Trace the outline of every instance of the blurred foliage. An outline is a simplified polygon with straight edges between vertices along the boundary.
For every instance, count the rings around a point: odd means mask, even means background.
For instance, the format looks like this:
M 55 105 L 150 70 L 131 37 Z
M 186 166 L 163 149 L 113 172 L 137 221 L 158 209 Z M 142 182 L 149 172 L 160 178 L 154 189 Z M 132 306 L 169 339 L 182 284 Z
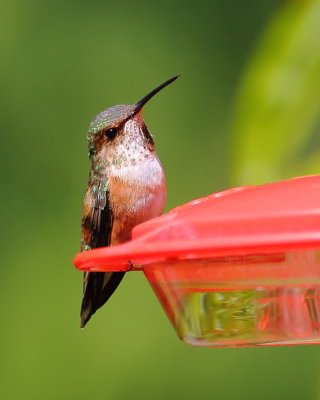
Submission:
M 249 62 L 242 81 L 235 114 L 233 149 L 233 181 L 238 184 L 258 184 L 302 173 L 309 174 L 320 172 L 320 153 L 314 142 L 320 144 L 319 138 L 314 137 L 318 132 L 320 104 L 320 48 L 319 44 L 320 32 L 320 2 L 305 2 L 295 1 L 290 3 L 278 13 L 258 43 L 257 50 Z
M 79 249 L 81 206 L 89 168 L 86 144 L 86 129 L 92 117 L 107 106 L 122 103 L 133 103 L 162 81 L 178 73 L 182 77 L 151 101 L 144 111 L 145 122 L 154 134 L 158 152 L 166 171 L 168 186 L 168 209 L 187 201 L 228 187 L 231 183 L 260 183 L 294 173 L 317 172 L 316 139 L 319 108 L 317 92 L 319 85 L 319 1 L 237 0 L 226 2 L 217 0 L 161 2 L 118 0 L 73 1 L 14 0 L 1 3 L 0 43 L 1 61 L 0 65 L 2 146 L 1 195 L 2 220 L 1 333 L 1 394 L 3 399 L 121 399 L 247 399 L 313 399 L 319 396 L 319 347 L 292 347 L 249 349 L 206 349 L 188 347 L 179 341 L 142 274 L 129 272 L 117 292 L 83 331 L 77 327 L 83 276 L 71 266 L 72 257 Z M 230 147 L 234 149 L 231 159 L 227 157 Z

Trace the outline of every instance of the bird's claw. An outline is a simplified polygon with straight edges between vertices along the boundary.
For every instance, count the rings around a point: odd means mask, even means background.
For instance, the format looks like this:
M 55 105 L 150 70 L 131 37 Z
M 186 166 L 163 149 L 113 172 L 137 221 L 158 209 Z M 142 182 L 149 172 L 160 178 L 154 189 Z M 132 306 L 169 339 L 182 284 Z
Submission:
M 129 268 L 128 271 L 131 271 L 133 269 L 134 265 L 132 261 L 131 261 L 127 264 L 129 264 Z

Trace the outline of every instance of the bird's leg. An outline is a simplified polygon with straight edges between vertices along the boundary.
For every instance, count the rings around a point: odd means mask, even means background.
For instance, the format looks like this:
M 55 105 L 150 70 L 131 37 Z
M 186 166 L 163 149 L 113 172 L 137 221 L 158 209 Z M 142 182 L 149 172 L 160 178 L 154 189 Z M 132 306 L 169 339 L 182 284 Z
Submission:
M 134 265 L 132 261 L 131 261 L 127 264 L 129 264 L 129 270 L 127 271 L 131 271 L 133 269 Z

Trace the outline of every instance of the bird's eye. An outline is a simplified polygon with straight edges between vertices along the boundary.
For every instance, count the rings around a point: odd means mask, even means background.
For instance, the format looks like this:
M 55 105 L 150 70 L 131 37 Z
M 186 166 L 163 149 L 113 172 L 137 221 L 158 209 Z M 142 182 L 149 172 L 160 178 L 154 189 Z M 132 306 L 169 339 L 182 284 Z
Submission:
M 108 129 L 104 132 L 106 137 L 110 140 L 114 139 L 117 133 L 117 128 L 110 128 Z

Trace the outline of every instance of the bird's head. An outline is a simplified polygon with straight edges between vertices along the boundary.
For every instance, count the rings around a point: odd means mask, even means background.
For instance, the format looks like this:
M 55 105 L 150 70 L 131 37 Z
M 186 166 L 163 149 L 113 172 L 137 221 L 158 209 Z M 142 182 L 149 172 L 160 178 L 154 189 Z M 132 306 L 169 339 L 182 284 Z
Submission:
M 153 141 L 151 136 L 146 127 L 141 114 L 143 106 L 157 93 L 165 87 L 177 79 L 179 75 L 168 80 L 157 87 L 135 104 L 131 105 L 117 105 L 107 108 L 96 116 L 92 121 L 89 127 L 88 136 L 89 156 L 94 161 L 97 157 L 100 159 L 112 158 L 116 152 L 119 157 L 119 152 L 125 154 L 130 150 L 131 144 L 138 142 L 144 146 L 153 148 Z M 116 161 L 120 162 L 118 156 Z

